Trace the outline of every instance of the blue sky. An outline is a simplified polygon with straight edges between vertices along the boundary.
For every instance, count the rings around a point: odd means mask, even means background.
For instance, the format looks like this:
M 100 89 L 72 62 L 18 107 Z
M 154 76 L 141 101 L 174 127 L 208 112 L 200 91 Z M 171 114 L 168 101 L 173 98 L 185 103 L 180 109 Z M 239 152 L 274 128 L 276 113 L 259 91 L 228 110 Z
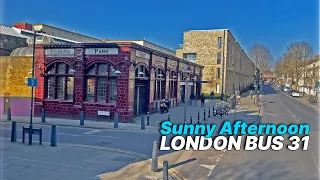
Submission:
M 61 0 L 47 1 L 21 0 L 2 0 L 1 15 L 1 24 L 12 25 L 17 22 L 22 22 L 51 24 L 58 27 L 73 31 L 75 29 L 80 33 L 100 38 L 115 39 L 145 39 L 174 50 L 183 40 L 183 31 L 195 29 L 214 29 L 229 28 L 244 50 L 246 51 L 250 45 L 256 42 L 264 44 L 269 47 L 275 60 L 283 53 L 290 42 L 304 40 L 309 42 L 317 53 L 319 53 L 319 5 L 318 0 L 192 0 L 160 0 L 156 1 L 148 0 Z

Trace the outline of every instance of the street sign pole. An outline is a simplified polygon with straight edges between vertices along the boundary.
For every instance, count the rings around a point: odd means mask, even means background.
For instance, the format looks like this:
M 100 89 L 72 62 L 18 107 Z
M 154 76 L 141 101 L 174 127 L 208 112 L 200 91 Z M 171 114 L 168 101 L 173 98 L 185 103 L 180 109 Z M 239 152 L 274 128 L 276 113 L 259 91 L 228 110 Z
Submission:
M 33 110 L 33 106 L 34 90 L 34 86 L 31 86 L 31 101 L 30 112 L 30 116 L 29 133 L 29 145 L 33 144 L 32 143 L 32 135 L 33 131 L 32 124 Z M 36 31 L 34 31 L 33 47 L 33 51 L 32 68 L 32 77 L 34 80 L 34 72 L 35 56 L 36 36 Z

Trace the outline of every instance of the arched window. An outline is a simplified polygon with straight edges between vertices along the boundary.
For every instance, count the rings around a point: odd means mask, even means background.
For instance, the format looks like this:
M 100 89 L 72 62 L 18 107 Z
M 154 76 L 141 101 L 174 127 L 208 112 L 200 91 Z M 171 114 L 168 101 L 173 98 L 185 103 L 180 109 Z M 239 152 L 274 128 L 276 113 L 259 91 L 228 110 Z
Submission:
M 107 64 L 94 64 L 87 70 L 85 74 L 86 84 L 86 100 L 88 101 L 101 102 L 116 102 L 117 100 L 117 74 L 113 72 L 115 72 L 115 70 L 111 65 Z
M 164 89 L 165 85 L 165 74 L 163 70 L 164 69 L 158 68 L 155 71 L 155 81 L 154 96 L 154 100 L 162 100 L 160 99 L 164 98 L 165 88 Z
M 170 98 L 176 98 L 177 96 L 177 78 L 176 73 L 175 71 L 171 71 L 169 75 L 169 94 Z
M 149 77 L 148 71 L 146 67 L 142 65 L 139 65 L 135 70 L 135 78 L 140 79 L 145 79 Z
M 73 100 L 74 85 L 74 81 L 73 72 L 71 71 L 71 67 L 65 63 L 55 63 L 50 66 L 47 69 L 46 87 L 47 87 L 45 91 L 46 98 L 51 99 Z

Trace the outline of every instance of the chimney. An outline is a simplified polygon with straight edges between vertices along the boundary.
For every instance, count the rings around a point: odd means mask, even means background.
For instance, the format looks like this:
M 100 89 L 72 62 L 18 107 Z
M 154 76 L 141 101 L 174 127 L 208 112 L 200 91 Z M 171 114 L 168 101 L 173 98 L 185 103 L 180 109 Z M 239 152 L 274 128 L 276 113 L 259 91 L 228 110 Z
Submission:
M 32 31 L 33 29 L 33 25 L 28 23 L 22 22 L 24 23 L 16 23 L 15 22 L 14 27 L 21 29 Z

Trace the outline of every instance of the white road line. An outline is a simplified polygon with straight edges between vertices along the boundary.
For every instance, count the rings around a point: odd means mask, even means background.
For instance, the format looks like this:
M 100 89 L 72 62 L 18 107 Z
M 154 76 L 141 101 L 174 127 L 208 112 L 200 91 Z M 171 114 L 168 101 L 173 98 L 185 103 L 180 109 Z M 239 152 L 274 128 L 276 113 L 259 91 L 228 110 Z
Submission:
M 12 156 L 8 156 L 8 158 L 15 159 L 23 160 L 25 161 L 29 161 L 41 163 L 48 164 L 63 166 L 78 168 L 90 170 L 97 171 L 101 171 L 98 169 L 89 168 L 78 166 L 69 165 L 65 164 L 57 163 L 42 161 L 35 160 L 23 158 Z
M 97 135 L 83 134 L 75 134 L 61 133 L 56 133 L 59 135 L 65 135 L 79 137 L 84 137 L 88 136 L 86 137 L 90 136 L 95 137 L 110 138 L 121 138 L 119 137 L 113 136 L 109 136 Z
M 311 155 L 313 158 L 313 160 L 319 172 L 320 172 L 319 169 L 319 167 L 317 163 L 316 159 L 313 154 L 312 152 Z
M 212 164 L 211 168 L 212 166 L 212 170 L 208 173 L 207 177 L 208 179 L 211 175 L 214 169 L 218 164 L 218 163 L 222 158 L 226 151 L 225 149 L 221 151 L 223 151 L 224 152 L 220 155 L 221 156 L 217 158 L 216 161 L 215 165 L 213 166 Z
M 99 132 L 102 132 L 99 130 L 94 130 L 90 131 L 87 132 L 83 133 L 81 133 L 85 135 L 86 134 L 91 134 Z
M 265 114 L 273 116 L 278 116 L 280 115 L 270 114 L 272 113 L 262 112 Z

